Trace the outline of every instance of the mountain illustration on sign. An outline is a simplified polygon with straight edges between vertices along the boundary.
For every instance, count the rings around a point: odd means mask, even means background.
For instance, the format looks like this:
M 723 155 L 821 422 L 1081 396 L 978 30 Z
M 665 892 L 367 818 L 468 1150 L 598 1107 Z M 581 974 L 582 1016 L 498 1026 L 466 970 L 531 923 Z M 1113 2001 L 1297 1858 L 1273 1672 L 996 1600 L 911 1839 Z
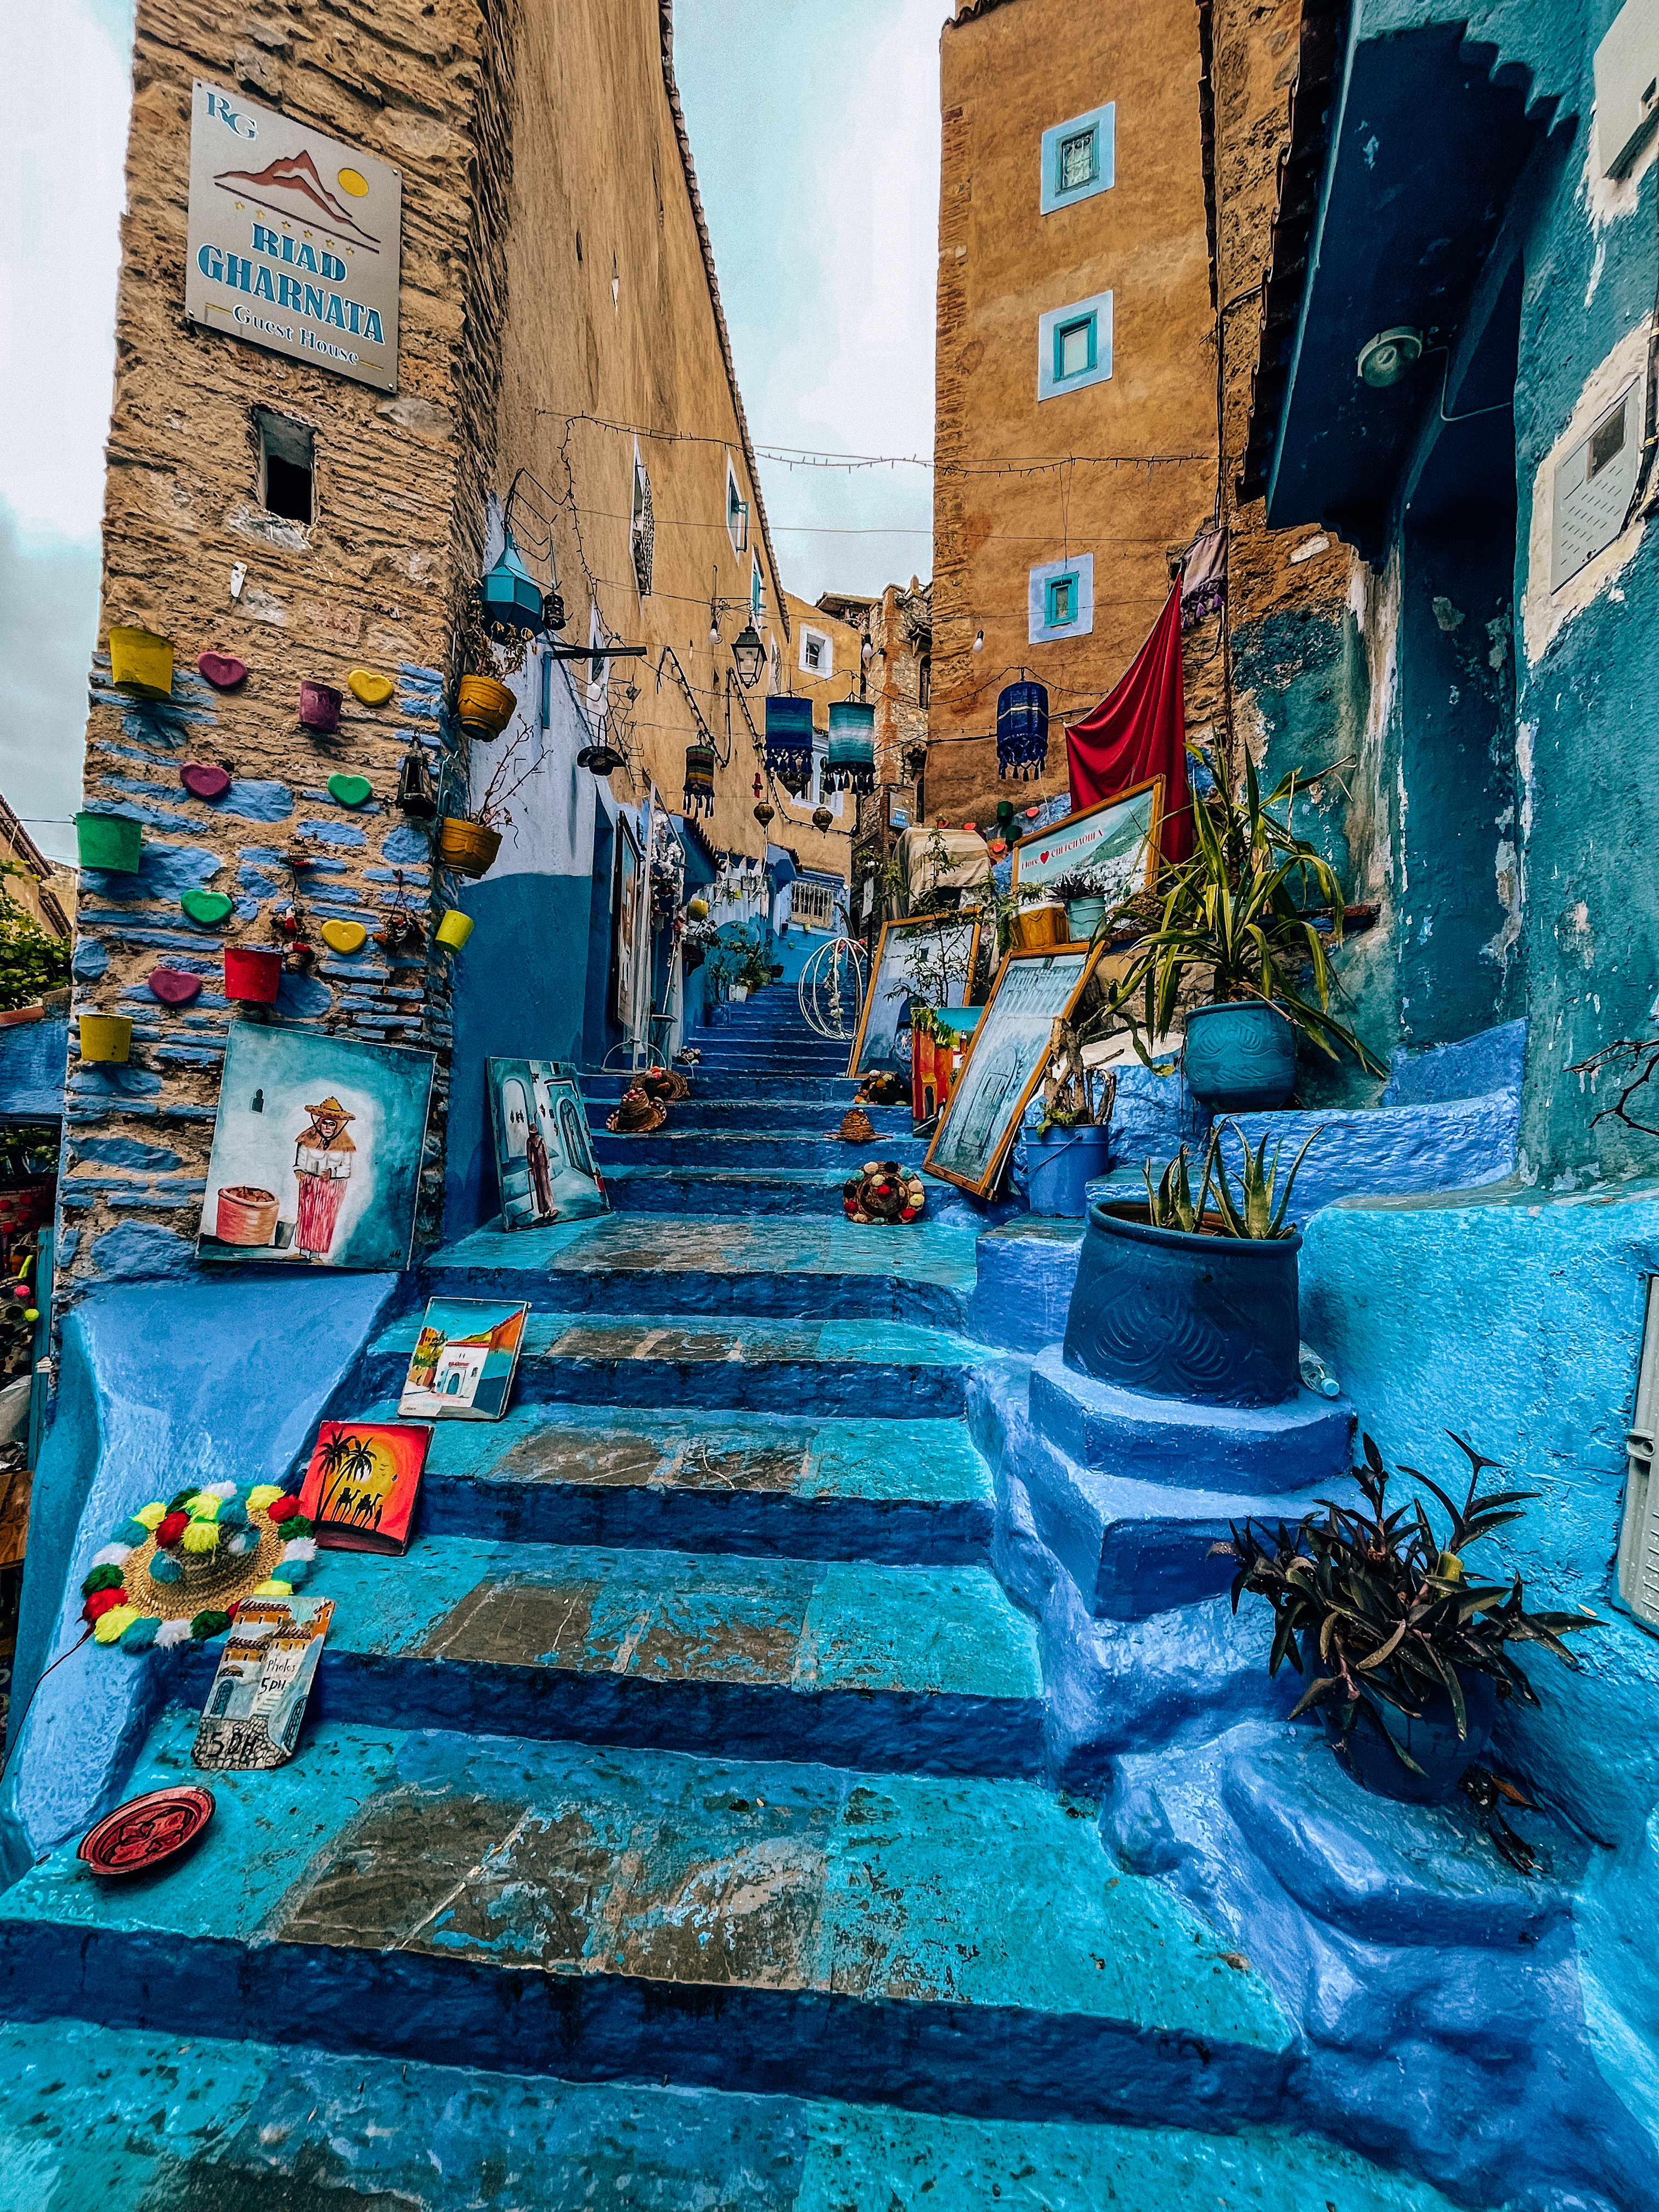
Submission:
M 276 159 L 260 172 L 228 171 L 217 174 L 213 180 L 217 186 L 276 212 L 324 224 L 335 235 L 351 238 L 379 253 L 380 242 L 354 222 L 343 204 L 324 185 L 309 152 Z

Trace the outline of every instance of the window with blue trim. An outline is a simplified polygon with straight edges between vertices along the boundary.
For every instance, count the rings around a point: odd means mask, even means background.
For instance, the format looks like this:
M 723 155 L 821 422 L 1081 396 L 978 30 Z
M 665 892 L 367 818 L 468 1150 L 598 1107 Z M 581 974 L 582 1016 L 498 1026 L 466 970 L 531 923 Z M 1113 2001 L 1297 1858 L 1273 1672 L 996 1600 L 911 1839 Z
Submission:
M 1079 578 L 1075 573 L 1048 578 L 1045 587 L 1045 623 L 1047 628 L 1056 629 L 1075 623 L 1079 611 Z
M 1115 103 L 1109 103 L 1050 126 L 1041 134 L 1040 206 L 1043 215 L 1049 215 L 1111 189 L 1115 182 Z
M 1056 324 L 1054 335 L 1054 374 L 1056 384 L 1088 374 L 1097 366 L 1097 316 L 1092 313 L 1072 321 Z
M 751 562 L 750 601 L 751 617 L 757 620 L 764 614 L 764 593 L 762 573 L 757 562 Z
M 1054 188 L 1058 194 L 1070 193 L 1096 181 L 1099 173 L 1099 128 L 1097 124 L 1060 138 L 1058 143 Z

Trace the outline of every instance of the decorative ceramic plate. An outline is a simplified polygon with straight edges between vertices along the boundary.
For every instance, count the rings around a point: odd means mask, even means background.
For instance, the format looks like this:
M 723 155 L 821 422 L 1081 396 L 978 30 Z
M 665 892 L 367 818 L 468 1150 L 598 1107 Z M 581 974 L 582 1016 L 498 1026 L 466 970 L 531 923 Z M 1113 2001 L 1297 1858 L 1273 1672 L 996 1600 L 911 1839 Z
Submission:
M 185 915 L 198 924 L 211 927 L 227 919 L 234 910 L 234 900 L 224 895 L 194 888 L 182 895 L 179 903 Z
M 361 948 L 366 940 L 368 933 L 362 924 L 340 920 L 330 920 L 323 923 L 319 933 L 331 948 L 344 955 L 354 953 Z
M 178 1854 L 198 1837 L 213 1816 L 216 1801 L 210 1792 L 198 1785 L 158 1790 L 129 1801 L 99 1821 L 82 1840 L 76 1855 L 101 1876 L 118 1878 L 147 1871 Z
M 234 657 L 210 650 L 198 656 L 198 667 L 199 672 L 209 684 L 220 690 L 231 690 L 243 681 L 248 672 L 246 665 Z
M 347 678 L 349 688 L 359 701 L 371 706 L 383 705 L 392 696 L 394 687 L 392 679 L 379 672 L 359 668 L 353 671 Z

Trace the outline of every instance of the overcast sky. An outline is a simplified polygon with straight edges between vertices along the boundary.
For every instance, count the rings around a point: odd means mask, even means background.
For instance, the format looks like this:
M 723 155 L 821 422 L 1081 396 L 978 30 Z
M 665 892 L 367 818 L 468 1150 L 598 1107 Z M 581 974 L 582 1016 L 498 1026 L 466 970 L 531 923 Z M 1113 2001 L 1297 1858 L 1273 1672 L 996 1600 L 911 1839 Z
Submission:
M 676 62 L 749 421 L 757 442 L 864 453 L 931 453 L 938 173 L 937 42 L 949 0 L 792 0 L 769 9 L 750 0 L 678 0 Z M 48 854 L 72 859 L 89 654 L 95 639 L 103 460 L 112 371 L 112 324 L 129 85 L 131 0 L 52 0 L 7 11 L 7 70 L 0 98 L 0 786 Z M 790 587 L 811 600 L 828 588 L 865 592 L 931 573 L 931 474 L 916 467 L 847 472 L 763 464 L 761 474 L 779 559 Z M 73 87 L 74 160 L 64 159 L 66 87 Z

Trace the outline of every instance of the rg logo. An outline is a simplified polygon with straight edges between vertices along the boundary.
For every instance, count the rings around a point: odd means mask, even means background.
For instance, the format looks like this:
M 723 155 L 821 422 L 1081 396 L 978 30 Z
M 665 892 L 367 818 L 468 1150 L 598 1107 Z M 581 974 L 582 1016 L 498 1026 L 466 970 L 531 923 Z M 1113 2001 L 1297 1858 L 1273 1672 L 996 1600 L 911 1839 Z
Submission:
M 257 138 L 258 126 L 255 118 L 242 115 L 233 107 L 226 96 L 210 90 L 206 94 L 208 114 L 222 121 L 234 134 L 250 143 Z

